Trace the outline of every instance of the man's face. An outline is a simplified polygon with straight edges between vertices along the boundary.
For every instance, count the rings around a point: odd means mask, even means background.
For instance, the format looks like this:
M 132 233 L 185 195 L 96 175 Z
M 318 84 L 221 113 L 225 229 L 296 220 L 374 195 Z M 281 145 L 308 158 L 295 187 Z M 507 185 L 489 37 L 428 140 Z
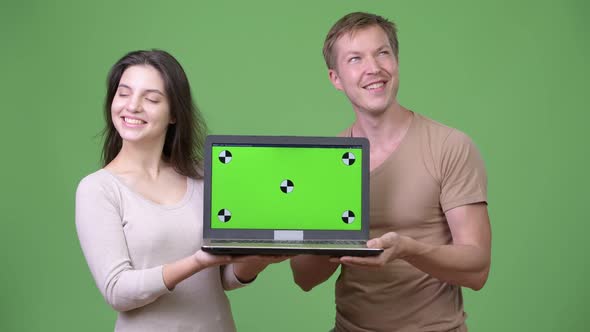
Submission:
M 334 86 L 346 94 L 356 111 L 370 113 L 376 115 L 384 112 L 396 104 L 396 97 L 399 84 L 398 77 L 398 64 L 386 34 L 380 27 L 375 25 L 341 36 L 334 44 L 334 50 L 336 58 L 334 69 L 329 69 L 329 77 Z

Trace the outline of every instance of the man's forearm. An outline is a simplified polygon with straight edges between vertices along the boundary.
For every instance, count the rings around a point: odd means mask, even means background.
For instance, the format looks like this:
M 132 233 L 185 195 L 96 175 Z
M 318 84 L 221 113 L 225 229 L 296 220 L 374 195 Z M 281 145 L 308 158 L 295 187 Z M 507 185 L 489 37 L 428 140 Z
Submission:
M 411 239 L 406 238 L 410 252 L 416 252 L 402 258 L 420 270 L 442 280 L 453 284 L 471 288 L 475 290 L 481 289 L 486 282 L 490 264 L 489 251 L 474 245 L 464 245 L 456 244 L 437 246 L 428 245 Z

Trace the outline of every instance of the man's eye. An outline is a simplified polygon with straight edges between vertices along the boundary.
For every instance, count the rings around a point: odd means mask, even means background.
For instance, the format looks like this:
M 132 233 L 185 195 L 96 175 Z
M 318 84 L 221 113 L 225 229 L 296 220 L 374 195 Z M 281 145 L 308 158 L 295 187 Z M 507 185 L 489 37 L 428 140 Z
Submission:
M 360 57 L 352 57 L 350 58 L 349 58 L 348 62 L 350 63 L 354 63 L 360 61 Z
M 379 54 L 382 55 L 388 55 L 389 53 L 389 51 L 383 50 L 384 51 L 380 51 Z

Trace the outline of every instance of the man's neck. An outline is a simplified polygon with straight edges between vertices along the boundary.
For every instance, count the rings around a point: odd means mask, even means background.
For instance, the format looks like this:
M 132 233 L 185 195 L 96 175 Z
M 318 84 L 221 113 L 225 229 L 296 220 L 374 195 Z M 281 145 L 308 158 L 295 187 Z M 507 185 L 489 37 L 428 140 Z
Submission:
M 356 120 L 352 127 L 352 136 L 366 137 L 370 141 L 372 149 L 374 148 L 388 147 L 399 144 L 405 135 L 412 119 L 412 112 L 407 109 L 397 103 L 393 107 L 381 113 L 375 115 L 367 112 L 356 111 Z
M 356 112 L 356 120 L 352 127 L 352 136 L 366 137 L 370 142 L 370 170 L 372 171 L 382 165 L 396 150 L 404 138 L 410 126 L 414 114 L 397 103 L 395 106 L 381 113 L 376 114 L 365 112 Z

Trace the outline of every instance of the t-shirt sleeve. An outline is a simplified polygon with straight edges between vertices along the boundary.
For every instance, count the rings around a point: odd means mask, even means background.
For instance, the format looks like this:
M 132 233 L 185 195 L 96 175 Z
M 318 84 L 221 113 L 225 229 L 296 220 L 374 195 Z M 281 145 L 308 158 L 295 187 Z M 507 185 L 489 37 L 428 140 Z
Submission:
M 478 150 L 470 138 L 463 133 L 454 129 L 448 136 L 443 145 L 441 159 L 441 195 L 440 200 L 442 208 L 444 212 L 459 206 L 476 203 L 487 202 L 487 177 L 484 163 Z
M 135 270 L 131 263 L 125 238 L 120 210 L 120 199 L 117 199 L 118 192 L 107 183 L 96 178 L 87 177 L 80 182 L 76 192 L 75 218 L 77 231 L 82 250 L 96 284 L 106 301 L 117 311 L 125 311 L 137 308 L 153 302 L 160 296 L 169 292 L 164 283 L 162 273 L 163 265 L 147 269 Z

